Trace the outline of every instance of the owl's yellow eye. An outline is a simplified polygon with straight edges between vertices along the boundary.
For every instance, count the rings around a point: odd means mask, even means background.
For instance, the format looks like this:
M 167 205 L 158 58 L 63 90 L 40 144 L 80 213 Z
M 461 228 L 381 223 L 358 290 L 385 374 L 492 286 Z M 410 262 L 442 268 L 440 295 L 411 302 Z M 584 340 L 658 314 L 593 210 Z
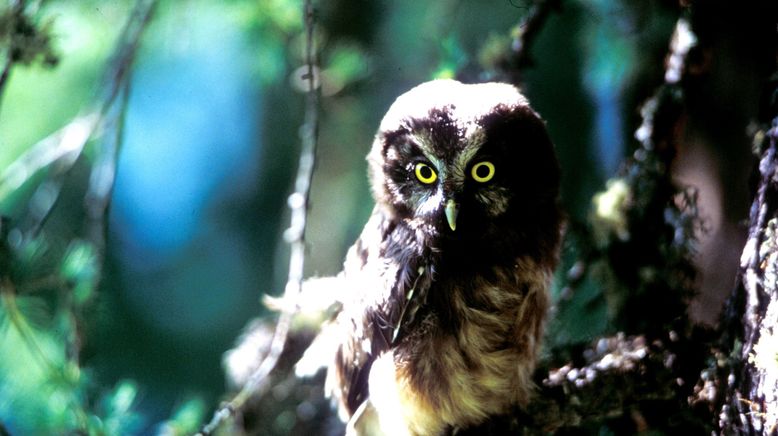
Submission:
M 495 173 L 495 166 L 490 162 L 486 161 L 482 161 L 474 165 L 471 170 L 471 174 L 474 180 L 481 183 L 487 182 L 492 179 Z
M 420 162 L 415 165 L 415 174 L 418 180 L 425 184 L 431 184 L 435 182 L 437 178 L 436 172 L 428 165 L 424 163 Z

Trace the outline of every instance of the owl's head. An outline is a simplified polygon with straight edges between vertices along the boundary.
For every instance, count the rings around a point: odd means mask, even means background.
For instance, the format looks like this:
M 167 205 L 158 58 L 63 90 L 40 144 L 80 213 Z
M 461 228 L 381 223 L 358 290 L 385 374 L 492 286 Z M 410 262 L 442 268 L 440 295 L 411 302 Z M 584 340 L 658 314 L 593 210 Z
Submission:
M 432 237 L 467 238 L 496 237 L 507 230 L 532 231 L 533 224 L 545 214 L 554 214 L 554 225 L 558 231 L 557 200 L 559 185 L 559 168 L 552 145 L 543 122 L 529 105 L 527 100 L 514 86 L 499 83 L 465 84 L 451 80 L 438 80 L 419 85 L 397 98 L 383 119 L 368 158 L 373 191 L 376 202 L 383 212 Z

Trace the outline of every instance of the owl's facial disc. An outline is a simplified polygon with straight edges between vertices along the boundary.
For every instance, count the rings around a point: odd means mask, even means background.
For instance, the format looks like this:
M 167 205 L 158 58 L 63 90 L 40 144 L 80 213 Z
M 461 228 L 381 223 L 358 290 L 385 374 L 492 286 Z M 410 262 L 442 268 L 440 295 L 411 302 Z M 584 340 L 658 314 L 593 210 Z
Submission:
M 416 151 L 418 157 L 406 166 L 406 180 L 409 184 L 407 192 L 415 210 L 414 217 L 428 224 L 435 223 L 435 227 L 442 232 L 447 226 L 451 232 L 456 232 L 461 217 L 460 212 L 464 208 L 466 214 L 471 215 L 467 227 L 471 227 L 478 222 L 472 219 L 485 219 L 489 216 L 499 215 L 502 208 L 496 206 L 496 201 L 506 198 L 501 188 L 493 183 L 498 170 L 492 159 L 478 153 L 483 143 L 481 134 L 464 143 L 463 151 L 455 156 L 442 157 L 435 154 L 428 138 L 423 135 L 413 135 L 413 140 L 406 141 L 410 148 Z M 468 228 L 472 232 L 476 228 Z M 481 214 L 476 211 L 486 212 Z

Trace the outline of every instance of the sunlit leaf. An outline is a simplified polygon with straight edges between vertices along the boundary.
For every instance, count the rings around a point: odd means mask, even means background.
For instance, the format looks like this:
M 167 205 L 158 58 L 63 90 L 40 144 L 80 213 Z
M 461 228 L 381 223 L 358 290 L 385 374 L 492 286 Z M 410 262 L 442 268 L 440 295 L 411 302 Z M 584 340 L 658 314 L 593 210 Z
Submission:
M 177 409 L 170 420 L 166 421 L 159 426 L 159 434 L 165 436 L 181 436 L 195 433 L 200 427 L 205 417 L 206 407 L 202 399 L 198 398 L 193 398 L 186 401 L 180 406 Z
M 369 67 L 365 52 L 359 46 L 353 45 L 337 45 L 329 55 L 328 62 L 324 65 L 325 71 L 329 77 L 337 81 L 341 88 L 356 80 L 366 77 L 369 73 Z
M 109 393 L 104 396 L 101 402 L 101 415 L 103 427 L 102 429 L 105 434 L 126 434 L 136 432 L 143 421 L 141 416 L 133 409 L 136 403 L 139 390 L 138 386 L 134 381 L 128 380 L 123 380 L 117 384 L 115 388 Z
M 99 268 L 97 255 L 94 247 L 91 243 L 81 240 L 74 240 L 70 245 L 65 255 L 61 265 L 60 272 L 65 282 L 73 286 L 73 291 L 76 304 L 79 305 L 85 302 L 92 296 L 95 289 Z
M 433 74 L 433 78 L 453 78 L 458 70 L 467 62 L 468 56 L 461 46 L 458 40 L 455 36 L 451 35 L 444 39 L 440 45 L 440 61 L 437 68 Z

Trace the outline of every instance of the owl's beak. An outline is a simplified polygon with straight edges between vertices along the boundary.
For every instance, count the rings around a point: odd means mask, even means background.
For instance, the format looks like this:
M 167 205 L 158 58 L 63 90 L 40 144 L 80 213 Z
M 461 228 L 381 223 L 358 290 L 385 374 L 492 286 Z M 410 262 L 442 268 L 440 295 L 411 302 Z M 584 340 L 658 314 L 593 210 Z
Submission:
M 457 217 L 459 210 L 459 206 L 453 199 L 449 199 L 446 204 L 445 209 L 445 214 L 449 225 L 452 231 L 456 231 L 456 223 Z

